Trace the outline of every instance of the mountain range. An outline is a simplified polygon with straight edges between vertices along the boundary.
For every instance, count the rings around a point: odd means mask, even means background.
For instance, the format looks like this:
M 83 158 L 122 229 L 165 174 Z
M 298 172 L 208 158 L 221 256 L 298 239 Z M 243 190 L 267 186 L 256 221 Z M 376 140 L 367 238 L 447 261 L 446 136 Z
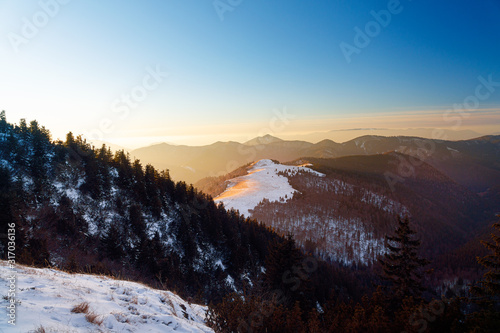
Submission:
M 402 129 L 380 128 L 351 128 L 349 129 L 340 129 L 323 132 L 316 132 L 305 134 L 294 135 L 293 139 L 316 143 L 326 139 L 338 142 L 346 142 L 361 136 L 369 135 L 384 136 L 388 137 L 393 136 L 406 136 L 426 138 L 430 139 L 435 137 L 436 132 L 436 128 L 410 128 Z M 480 133 L 470 130 L 459 130 L 439 129 L 440 133 L 448 140 L 466 140 L 476 138 L 482 136 Z
M 219 142 L 205 146 L 179 146 L 167 144 L 160 144 L 134 150 L 130 154 L 161 169 L 168 169 L 173 178 L 193 184 L 206 177 L 222 176 L 231 172 L 246 164 L 263 159 L 274 159 L 283 163 L 306 157 L 325 158 L 334 158 L 346 156 L 381 154 L 391 152 L 398 152 L 426 162 L 452 179 L 476 192 L 498 191 L 500 184 L 500 136 L 485 136 L 469 140 L 453 141 L 400 136 L 394 137 L 372 136 L 364 136 L 342 143 L 326 140 L 314 144 L 306 141 L 289 141 L 266 135 L 244 143 L 230 142 Z
M 414 137 L 394 137 L 364 136 L 341 144 L 326 140 L 315 144 L 299 141 L 287 141 L 265 135 L 242 144 L 264 159 L 248 163 L 223 176 L 205 178 L 195 183 L 196 187 L 214 197 L 216 201 L 258 220 L 282 234 L 293 234 L 299 244 L 323 257 L 346 263 L 373 263 L 384 250 L 383 237 L 394 228 L 394 215 L 407 215 L 414 220 L 416 229 L 421 236 L 424 253 L 432 259 L 454 251 L 481 235 L 497 213 L 500 194 L 500 136 L 489 136 L 459 141 L 433 140 Z M 304 164 L 309 167 L 300 171 L 291 171 Z M 264 156 L 274 156 L 272 162 Z

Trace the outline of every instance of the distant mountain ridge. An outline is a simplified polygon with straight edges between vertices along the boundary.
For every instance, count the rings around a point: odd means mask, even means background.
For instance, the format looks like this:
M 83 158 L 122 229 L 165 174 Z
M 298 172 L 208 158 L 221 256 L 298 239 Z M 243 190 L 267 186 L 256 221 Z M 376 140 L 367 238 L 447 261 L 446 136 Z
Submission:
M 310 142 L 319 142 L 326 139 L 338 142 L 346 142 L 361 136 L 370 135 L 384 136 L 388 137 L 393 136 L 409 136 L 427 138 L 434 138 L 436 128 L 414 128 L 400 129 L 378 128 L 352 128 L 350 129 L 342 129 L 332 130 L 325 132 L 316 132 L 295 136 L 294 139 L 302 140 Z M 483 135 L 479 133 L 471 130 L 455 130 L 439 129 L 447 140 L 466 140 L 476 138 Z
M 278 142 L 282 142 L 285 141 L 281 139 L 268 134 L 263 136 L 257 137 L 248 141 L 243 144 L 247 145 L 251 145 L 250 146 L 274 143 Z
M 500 185 L 500 136 L 491 135 L 468 140 L 454 141 L 425 139 L 417 137 L 406 137 L 362 136 L 343 143 L 339 143 L 329 140 L 324 140 L 314 144 L 306 141 L 292 141 L 284 140 L 271 136 L 266 136 L 253 139 L 243 144 L 236 142 L 219 142 L 205 146 L 174 146 L 166 144 L 161 144 L 134 150 L 130 153 L 144 162 L 148 162 L 160 169 L 169 169 L 172 176 L 175 180 L 182 180 L 188 183 L 195 183 L 204 178 L 224 175 L 235 170 L 241 166 L 262 159 L 274 159 L 280 162 L 286 162 L 305 157 L 326 158 L 333 158 L 345 156 L 381 154 L 391 152 L 398 152 L 408 155 L 421 155 L 427 163 L 433 166 L 454 180 L 476 192 L 483 192 Z

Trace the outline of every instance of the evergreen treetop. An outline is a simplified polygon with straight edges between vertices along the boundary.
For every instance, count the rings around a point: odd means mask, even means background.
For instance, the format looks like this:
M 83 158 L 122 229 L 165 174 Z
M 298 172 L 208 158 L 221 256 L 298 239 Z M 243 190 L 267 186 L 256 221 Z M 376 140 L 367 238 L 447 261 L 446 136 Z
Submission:
M 418 251 L 420 244 L 420 240 L 414 239 L 415 232 L 410 226 L 410 222 L 408 216 L 403 219 L 398 216 L 398 225 L 393 236 L 386 236 L 387 248 L 389 252 L 385 254 L 385 259 L 380 260 L 384 273 L 383 278 L 390 281 L 392 284 L 391 290 L 397 299 L 401 300 L 409 296 L 420 298 L 425 289 L 422 285 L 422 268 L 430 262 L 418 256 Z
M 500 306 L 500 236 L 494 233 L 490 233 L 494 243 L 492 243 L 485 241 L 480 241 L 484 246 L 492 252 L 492 253 L 483 257 L 478 257 L 477 260 L 481 265 L 487 269 L 487 272 L 484 274 L 483 279 L 474 286 L 471 289 L 472 294 L 476 296 L 478 303 L 484 304 L 488 306 Z M 500 232 L 500 222 L 493 224 L 493 229 Z M 500 219 L 500 214 L 496 216 Z

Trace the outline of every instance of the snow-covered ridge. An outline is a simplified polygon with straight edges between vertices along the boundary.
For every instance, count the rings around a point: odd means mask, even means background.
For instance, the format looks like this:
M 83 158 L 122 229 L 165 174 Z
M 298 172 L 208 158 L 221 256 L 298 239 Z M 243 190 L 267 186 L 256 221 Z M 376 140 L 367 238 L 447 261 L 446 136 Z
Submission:
M 93 275 L 71 274 L 52 269 L 36 269 L 17 265 L 15 270 L 17 281 L 17 293 L 16 326 L 7 323 L 6 307 L 9 301 L 4 298 L 0 299 L 0 332 L 29 332 L 43 327 L 47 332 L 214 332 L 204 324 L 205 307 L 188 303 L 173 293 L 154 289 L 139 283 L 117 280 L 107 277 Z M 7 279 L 14 273 L 7 265 L 7 261 L 0 261 L 0 283 L 3 297 L 7 294 L 8 284 Z M 70 310 L 84 302 L 88 303 L 87 313 L 74 313 Z M 89 317 L 91 321 L 95 314 L 94 323 L 89 322 Z
M 310 164 L 299 166 L 293 166 L 278 164 L 268 159 L 263 159 L 252 164 L 248 171 L 247 175 L 238 177 L 231 180 L 227 189 L 214 200 L 217 202 L 223 202 L 226 208 L 233 208 L 237 210 L 242 214 L 246 216 L 250 215 L 249 211 L 257 206 L 262 200 L 266 199 L 270 201 L 286 201 L 293 196 L 296 191 L 289 183 L 288 178 L 278 173 L 286 173 L 289 175 L 294 175 L 300 172 L 308 172 L 320 177 L 326 176 L 309 168 Z

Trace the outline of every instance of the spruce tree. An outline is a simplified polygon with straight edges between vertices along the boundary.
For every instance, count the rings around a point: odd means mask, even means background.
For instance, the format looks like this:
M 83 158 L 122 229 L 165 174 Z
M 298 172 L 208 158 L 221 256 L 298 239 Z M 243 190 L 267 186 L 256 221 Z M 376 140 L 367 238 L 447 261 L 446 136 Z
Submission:
M 402 219 L 398 215 L 398 225 L 394 236 L 386 236 L 387 247 L 389 252 L 385 254 L 385 259 L 379 260 L 382 266 L 384 274 L 383 278 L 392 282 L 392 291 L 397 300 L 401 300 L 408 296 L 412 296 L 417 299 L 421 297 L 422 292 L 426 289 L 422 287 L 422 268 L 430 262 L 418 256 L 418 249 L 420 245 L 420 240 L 414 239 L 415 231 L 411 229 L 408 217 Z
M 102 236 L 101 243 L 101 247 L 104 251 L 107 257 L 112 260 L 119 260 L 123 258 L 125 254 L 122 244 L 123 236 L 120 231 L 119 227 L 114 223 L 110 225 L 110 226 L 106 233 Z
M 477 258 L 478 262 L 488 270 L 483 276 L 483 279 L 470 289 L 472 293 L 475 296 L 478 303 L 485 305 L 489 307 L 493 306 L 500 310 L 500 236 L 494 233 L 490 233 L 494 243 L 483 241 L 480 242 L 493 253 L 481 258 Z M 493 228 L 500 232 L 500 221 L 494 224 L 493 223 Z M 500 218 L 500 214 L 496 216 Z
M 471 287 L 471 301 L 477 304 L 479 307 L 478 311 L 472 313 L 467 316 L 466 327 L 468 332 L 497 332 L 500 325 L 500 236 L 491 232 L 494 243 L 483 241 L 480 242 L 493 253 L 481 258 L 477 258 L 478 262 L 488 270 L 483 274 L 483 279 Z M 500 232 L 500 222 L 493 224 L 493 228 Z
M 314 304 L 310 287 L 311 283 L 309 276 L 304 270 L 302 264 L 304 257 L 300 249 L 298 249 L 292 236 L 288 235 L 283 242 L 275 244 L 271 249 L 266 262 L 266 271 L 263 277 L 264 286 L 266 290 L 275 296 L 280 303 L 288 309 L 292 309 L 298 301 L 303 311 L 309 311 Z
M 0 113 L 0 133 L 4 133 L 6 132 L 8 128 L 8 124 L 6 118 L 6 114 L 4 110 L 3 109 Z

